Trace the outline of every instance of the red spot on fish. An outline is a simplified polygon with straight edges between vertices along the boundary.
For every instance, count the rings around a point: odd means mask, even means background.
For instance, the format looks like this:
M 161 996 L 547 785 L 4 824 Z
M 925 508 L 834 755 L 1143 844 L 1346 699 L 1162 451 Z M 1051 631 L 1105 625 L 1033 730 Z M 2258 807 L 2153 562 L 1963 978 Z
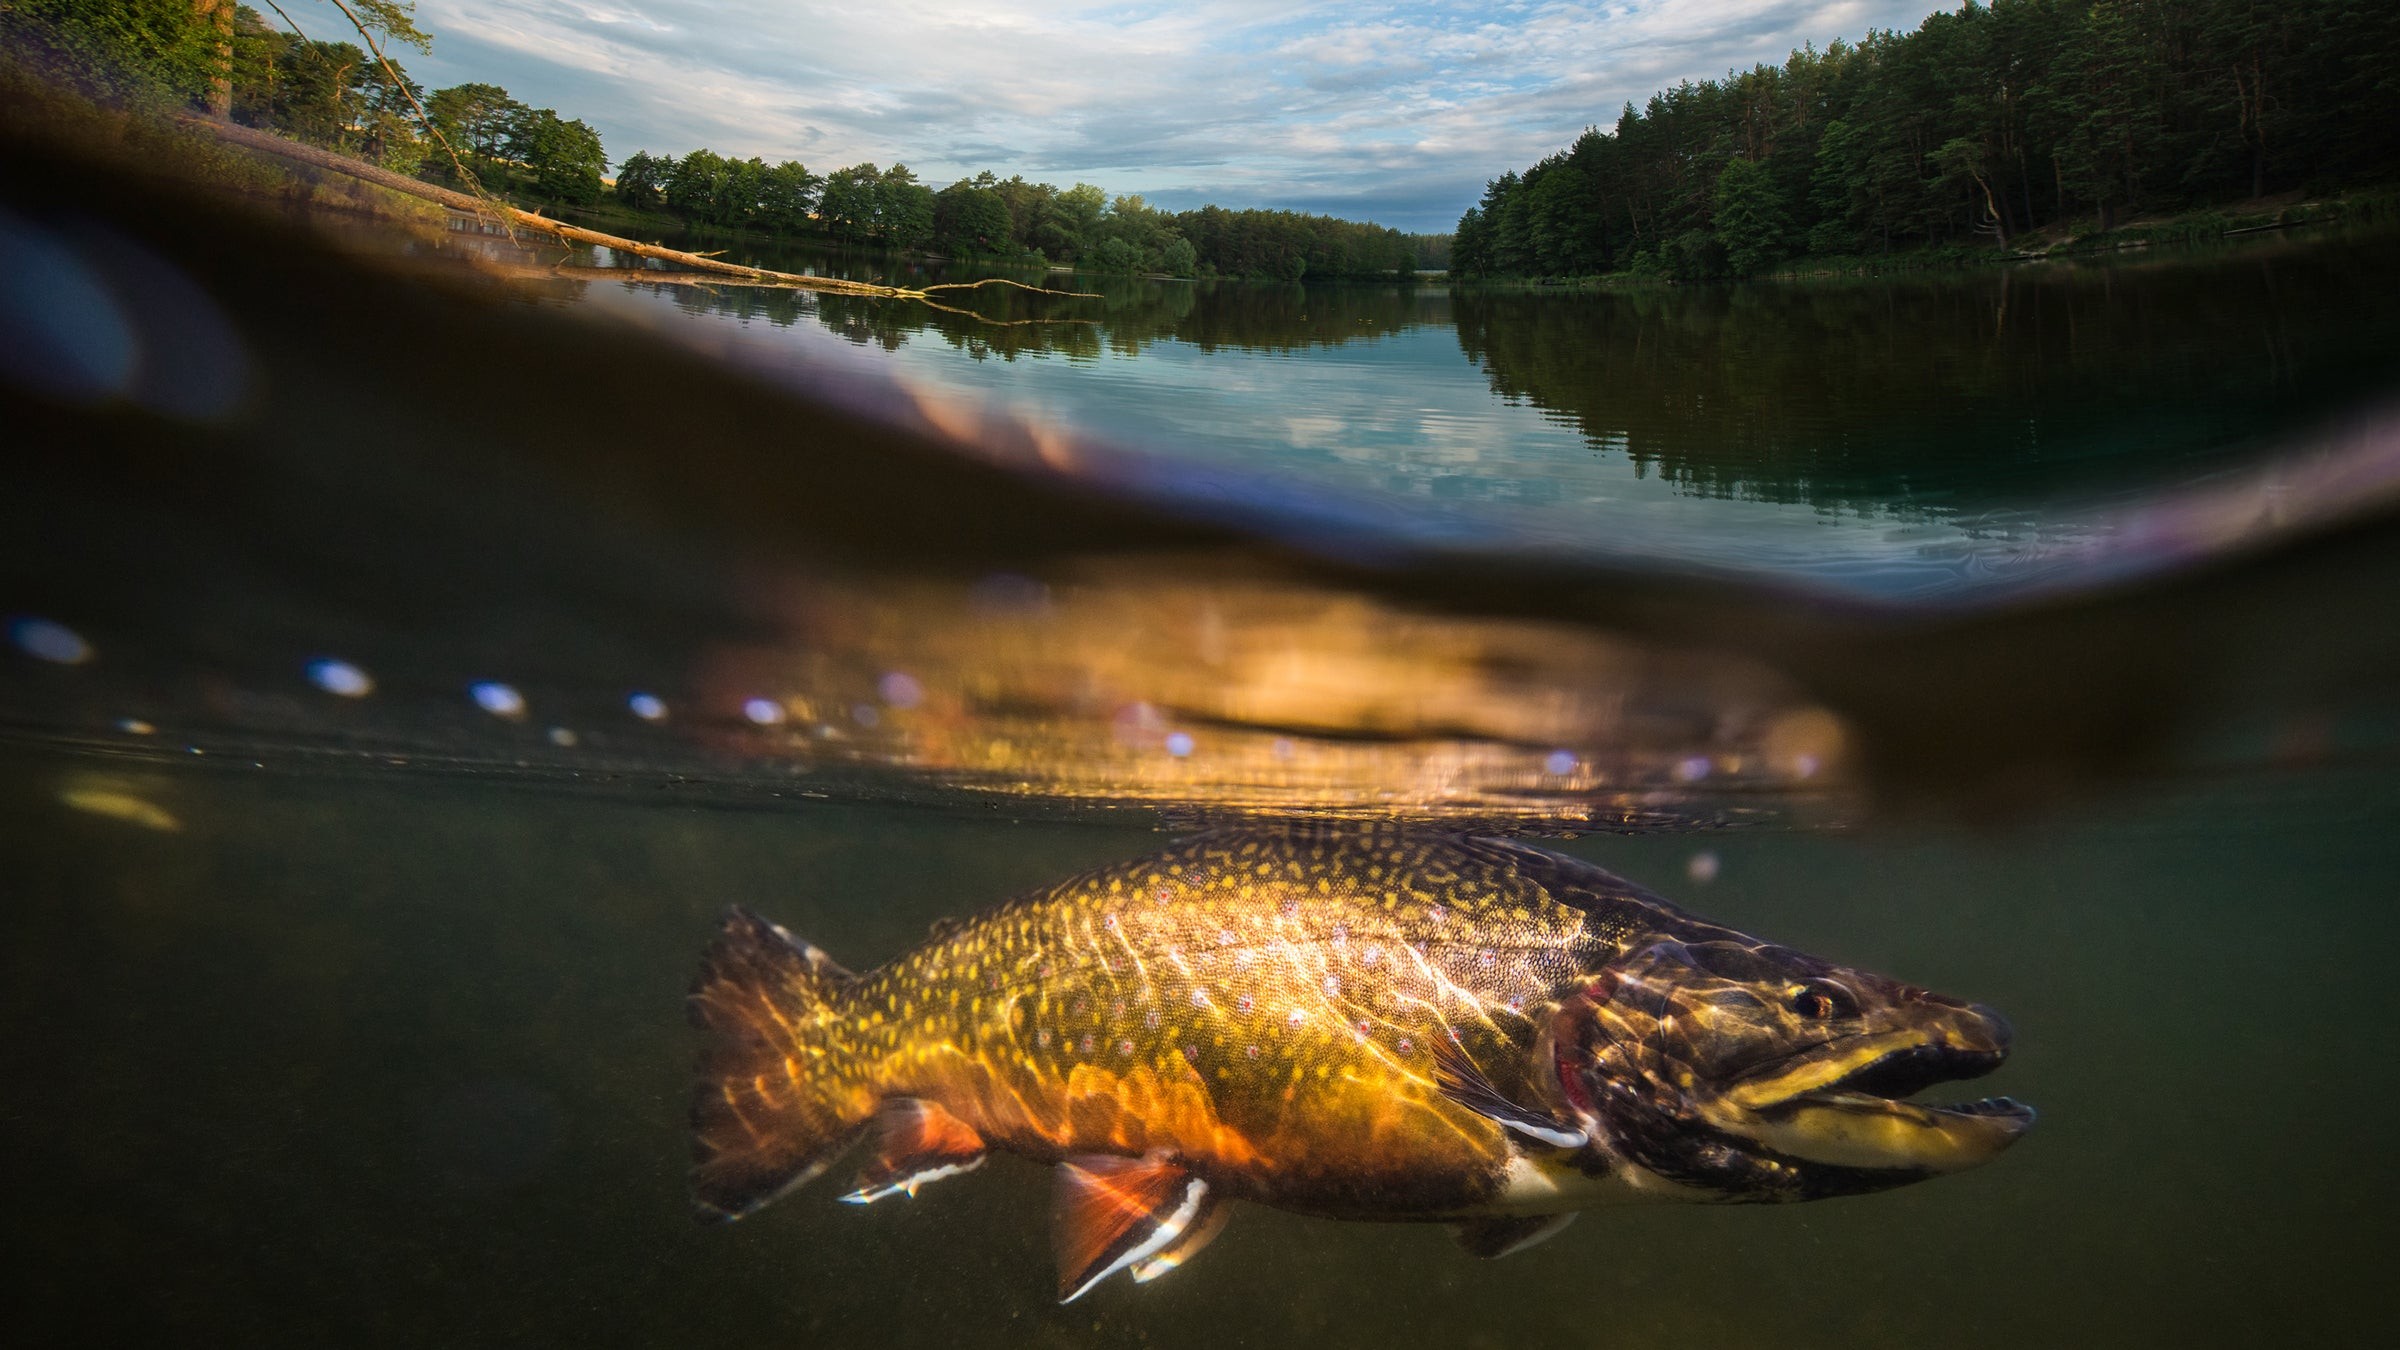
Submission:
M 1092 1035 L 1086 1034 L 1080 1038 L 1079 1047 L 1082 1053 L 1089 1054 L 1095 1049 L 1095 1039 Z
M 1117 1051 L 1122 1056 L 1130 1056 L 1134 1049 L 1134 1043 L 1129 1039 L 1121 1039 L 1117 1044 Z
M 1260 1047 L 1255 1044 L 1251 1044 L 1245 1047 L 1245 1056 L 1251 1059 L 1256 1059 L 1261 1055 Z
M 1255 997 L 1246 993 L 1237 998 L 1237 1010 L 1244 1014 L 1250 1013 L 1255 1007 Z
M 1411 1038 L 1403 1036 L 1396 1043 L 1397 1050 L 1404 1054 L 1409 1053 L 1415 1049 Z

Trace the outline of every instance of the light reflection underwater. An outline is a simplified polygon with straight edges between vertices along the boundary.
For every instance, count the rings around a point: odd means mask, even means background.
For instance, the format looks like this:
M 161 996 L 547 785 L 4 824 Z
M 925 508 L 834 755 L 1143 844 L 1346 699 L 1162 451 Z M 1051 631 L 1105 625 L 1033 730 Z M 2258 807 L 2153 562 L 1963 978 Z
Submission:
M 420 256 L 404 274 L 292 232 L 266 274 L 243 251 L 197 252 L 216 207 L 182 202 L 169 214 L 133 183 L 83 193 L 156 266 L 174 266 L 281 393 L 214 424 L 95 408 L 3 382 L 28 446 L 6 562 L 28 617 L 10 629 L 19 654 L 107 653 L 79 683 L 0 666 L 0 692 L 24 734 L 109 738 L 126 719 L 163 729 L 158 744 L 541 773 L 660 774 L 772 793 L 806 777 L 906 794 L 1245 812 L 1309 810 L 1568 824 L 1855 818 L 1863 801 L 1967 813 L 2111 776 L 2263 754 L 2299 725 L 2359 726 L 2345 711 L 2389 640 L 2337 617 L 2391 578 L 2400 415 L 2301 425 L 2281 452 L 2209 479 L 2059 514 L 2080 541 L 1933 599 L 1884 599 L 1829 576 L 1695 565 L 1639 533 L 1520 537 L 1485 513 L 1433 510 L 1113 443 L 862 358 L 766 349 L 722 325 L 494 302 L 491 283 Z M 370 409 L 352 373 L 394 345 L 458 358 L 439 401 L 401 392 Z M 672 377 L 677 399 L 591 400 L 586 390 L 651 388 Z M 282 692 L 306 662 L 329 704 Z M 206 463 L 206 478 L 138 467 Z

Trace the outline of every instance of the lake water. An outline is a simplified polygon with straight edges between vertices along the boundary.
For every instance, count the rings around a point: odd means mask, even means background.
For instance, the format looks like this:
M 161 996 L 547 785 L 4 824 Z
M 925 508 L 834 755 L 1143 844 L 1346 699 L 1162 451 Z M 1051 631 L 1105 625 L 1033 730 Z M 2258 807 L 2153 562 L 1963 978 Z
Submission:
M 1076 280 L 1100 299 L 981 294 L 962 309 L 559 274 L 497 290 L 441 238 L 341 252 L 146 185 L 34 164 L 2 187 L 54 272 L 90 281 L 5 312 L 28 330 L 99 303 L 146 359 L 94 394 L 13 365 L 0 390 L 25 453 L 0 504 L 0 862 L 7 876 L 3 1134 L 23 1278 L 49 1335 L 259 1343 L 1375 1344 L 2208 1345 L 2375 1342 L 2400 1186 L 2379 1157 L 2398 1100 L 2374 1058 L 2398 1028 L 2383 989 L 2400 795 L 2396 585 L 2393 251 L 2371 238 L 1934 278 L 1573 295 Z M 1333 1224 L 1244 1205 L 1218 1243 L 1166 1280 L 1054 1302 L 1044 1170 L 1012 1159 L 862 1212 L 822 1182 L 732 1227 L 695 1226 L 686 1209 L 687 981 L 724 905 L 751 906 L 863 970 L 957 916 L 1224 816 L 1294 812 L 1449 821 L 1542 835 L 1718 920 L 2002 1009 L 2018 1048 L 1989 1086 L 2038 1105 L 2040 1126 L 1992 1165 L 1882 1195 L 1807 1205 L 1601 1210 L 1521 1256 L 1473 1261 L 1436 1225 Z M 213 404 L 175 391 L 205 375 L 239 395 Z

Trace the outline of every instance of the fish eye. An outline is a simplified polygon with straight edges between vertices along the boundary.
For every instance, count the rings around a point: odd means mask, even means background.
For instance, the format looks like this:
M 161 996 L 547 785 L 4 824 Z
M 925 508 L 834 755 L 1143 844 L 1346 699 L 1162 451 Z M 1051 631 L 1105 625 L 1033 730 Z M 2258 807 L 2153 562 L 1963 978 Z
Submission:
M 1853 1015 L 1856 1010 L 1846 992 L 1831 984 L 1811 982 L 1793 986 L 1787 996 L 1787 1008 L 1800 1016 L 1813 1020 L 1828 1020 L 1836 1017 Z

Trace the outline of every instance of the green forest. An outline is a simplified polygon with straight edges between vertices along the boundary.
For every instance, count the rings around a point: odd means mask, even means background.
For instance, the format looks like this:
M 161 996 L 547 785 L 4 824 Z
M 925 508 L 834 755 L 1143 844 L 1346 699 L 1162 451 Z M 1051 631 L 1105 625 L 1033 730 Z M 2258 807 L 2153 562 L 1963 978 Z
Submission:
M 633 215 L 637 222 L 820 240 L 841 245 L 1184 277 L 1390 277 L 1444 264 L 1446 236 L 1411 236 L 1382 226 L 1287 211 L 1207 208 L 1170 213 L 1082 182 L 1068 188 L 982 173 L 934 191 L 904 165 L 864 163 L 818 173 L 799 163 L 735 158 L 702 147 L 677 156 L 637 152 L 621 161 L 612 183 L 603 141 L 590 124 L 520 102 L 496 84 L 470 83 L 426 92 L 397 59 L 404 49 L 431 50 L 408 0 L 347 0 L 391 60 L 390 67 L 353 41 L 308 37 L 233 0 L 11 0 L 0 8 L 12 48 L 38 43 L 116 96 L 149 92 L 449 186 L 487 189 L 528 205 Z
M 1621 272 L 1689 279 L 1755 275 L 1796 259 L 1871 256 L 1926 249 L 2012 251 L 2032 237 L 2106 233 L 2138 215 L 2206 210 L 2281 194 L 2321 195 L 2400 179 L 2400 5 L 2390 0 L 1993 0 L 1930 16 L 1913 32 L 1880 31 L 1712 81 L 1679 83 L 1537 164 L 1494 180 L 1455 231 L 1452 270 L 1473 277 L 1579 277 Z

